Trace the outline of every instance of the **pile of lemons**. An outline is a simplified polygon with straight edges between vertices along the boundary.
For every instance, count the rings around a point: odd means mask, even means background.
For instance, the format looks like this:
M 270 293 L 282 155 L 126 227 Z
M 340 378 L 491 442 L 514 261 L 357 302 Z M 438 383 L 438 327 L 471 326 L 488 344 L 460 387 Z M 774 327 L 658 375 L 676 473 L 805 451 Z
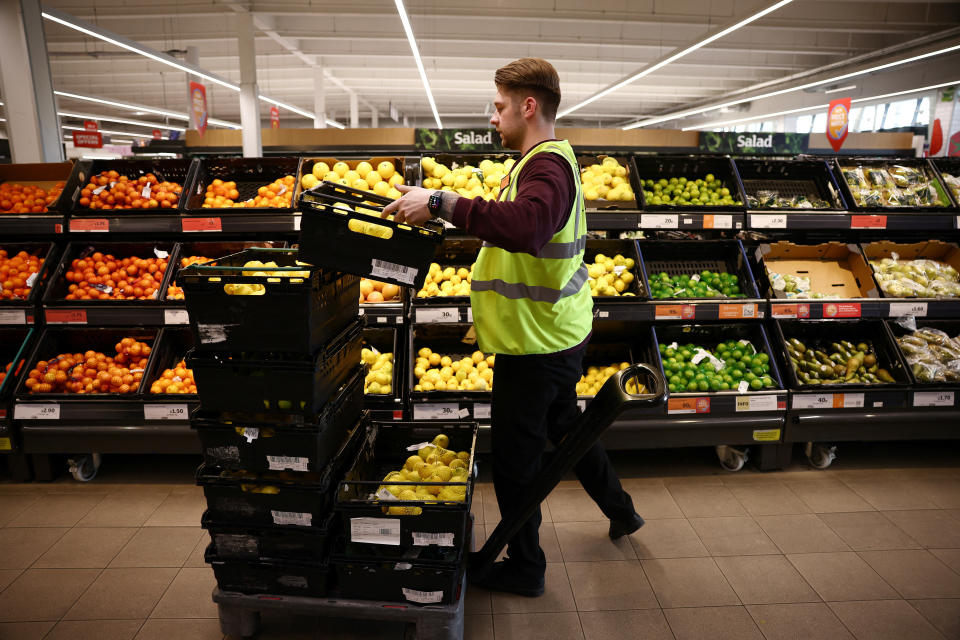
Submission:
M 614 157 L 604 157 L 601 164 L 593 164 L 581 170 L 581 183 L 585 200 L 590 201 L 600 200 L 613 201 L 635 201 L 635 196 L 630 186 L 627 176 L 627 168 L 621 165 Z
M 368 365 L 369 369 L 364 382 L 364 394 L 387 395 L 391 393 L 393 380 L 393 353 L 382 353 L 373 348 L 364 347 L 361 352 L 361 363 Z
M 423 187 L 429 189 L 451 191 L 467 198 L 481 197 L 487 200 L 495 200 L 499 196 L 501 180 L 509 173 L 515 162 L 511 157 L 501 163 L 488 159 L 482 160 L 477 167 L 469 165 L 452 168 L 438 162 L 432 157 L 425 157 L 420 161 L 423 172 Z
M 445 448 L 449 446 L 449 437 L 441 433 L 435 437 L 431 443 L 422 445 L 417 454 L 410 456 L 400 470 L 390 472 L 383 478 L 383 482 L 413 484 L 385 484 L 378 487 L 377 500 L 385 502 L 398 501 L 414 501 L 432 504 L 439 502 L 463 502 L 466 498 L 467 482 L 470 476 L 470 453 L 466 451 L 454 452 Z M 421 515 L 422 506 L 382 506 L 383 512 L 390 515 Z M 456 483 L 447 485 L 435 484 L 425 485 L 420 482 L 439 483 Z
M 634 296 L 635 294 L 628 291 L 630 284 L 634 281 L 635 277 L 631 270 L 635 265 L 635 261 L 618 254 L 611 258 L 602 254 L 596 254 L 593 264 L 587 264 L 589 277 L 588 282 L 593 297 Z
M 582 376 L 576 387 L 577 396 L 595 396 L 606 381 L 613 375 L 619 371 L 629 367 L 629 363 L 623 362 L 619 364 L 615 363 L 607 367 L 602 367 L 592 366 L 588 368 L 586 374 Z M 636 383 L 638 382 L 632 378 L 627 381 L 625 386 L 628 393 L 635 394 L 646 393 L 645 385 Z
M 362 161 L 357 164 L 355 169 L 351 169 L 348 163 L 341 161 L 335 162 L 331 168 L 326 162 L 321 161 L 314 164 L 310 173 L 305 174 L 301 179 L 301 186 L 305 189 L 310 189 L 316 186 L 322 181 L 332 181 L 359 190 L 372 192 L 378 195 L 396 199 L 401 197 L 401 193 L 396 189 L 396 185 L 405 183 L 402 174 L 396 171 L 394 164 L 388 161 L 381 161 L 375 170 L 370 162 Z
M 476 351 L 472 355 L 455 361 L 449 356 L 443 356 L 425 347 L 420 349 L 414 367 L 414 376 L 418 379 L 413 391 L 488 391 L 492 389 L 495 358 L 494 354 L 487 356 L 481 351 Z
M 310 278 L 310 271 L 305 270 L 291 271 L 273 271 L 269 269 L 281 269 L 274 261 L 263 262 L 255 260 L 246 262 L 243 266 L 245 270 L 240 273 L 244 276 L 279 278 L 283 277 L 290 278 Z M 261 284 L 239 283 L 224 284 L 224 291 L 229 295 L 264 295 L 266 291 L 265 286 Z M 309 266 L 304 263 L 297 261 L 299 266 Z
M 417 294 L 417 298 L 437 297 L 466 296 L 470 296 L 470 285 L 472 281 L 473 265 L 468 269 L 464 267 L 457 268 L 453 267 L 442 268 L 438 263 L 431 263 L 423 288 Z

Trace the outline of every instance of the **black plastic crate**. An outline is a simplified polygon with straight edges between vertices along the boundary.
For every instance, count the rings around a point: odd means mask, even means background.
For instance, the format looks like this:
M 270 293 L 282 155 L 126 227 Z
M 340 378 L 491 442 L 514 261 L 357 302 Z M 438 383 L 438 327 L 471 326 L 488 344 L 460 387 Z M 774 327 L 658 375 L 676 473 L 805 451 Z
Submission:
M 633 279 L 619 296 L 597 296 L 593 298 L 595 302 L 610 303 L 628 303 L 649 299 L 643 259 L 639 252 L 636 240 L 602 239 L 587 239 L 584 261 L 588 266 L 594 263 L 599 253 L 611 259 L 618 254 L 634 261 L 632 268 L 626 270 L 626 264 L 621 271 L 628 270 L 633 275 Z M 614 273 L 618 270 L 618 266 L 614 266 Z M 624 296 L 630 292 L 633 296 Z
M 960 376 L 960 372 L 954 364 L 952 368 L 942 360 L 933 360 L 933 368 L 918 360 L 912 365 L 911 361 L 917 355 L 912 348 L 906 347 L 897 342 L 898 338 L 913 334 L 913 330 L 908 329 L 896 321 L 888 319 L 885 323 L 897 345 L 897 349 L 906 364 L 911 384 L 921 386 L 927 389 L 941 389 L 960 390 L 960 378 L 953 380 L 948 379 L 942 380 L 931 379 L 937 368 L 949 369 L 952 375 Z M 922 318 L 914 318 L 917 329 L 933 329 L 945 332 L 950 338 L 955 339 L 960 335 L 960 320 L 929 320 Z M 947 362 L 960 362 L 960 357 Z M 955 350 L 952 345 L 948 345 L 950 349 Z
M 358 316 L 359 278 L 350 274 L 297 265 L 296 249 L 251 249 L 217 259 L 217 266 L 193 265 L 181 270 L 177 278 L 184 291 L 191 325 L 198 339 L 197 352 L 236 352 L 313 354 Z M 275 262 L 279 268 L 242 268 L 250 261 Z M 263 292 L 255 295 L 230 294 L 239 291 L 235 287 L 248 285 Z M 298 277 L 251 275 L 264 271 L 296 272 Z
M 747 197 L 747 208 L 753 210 L 779 209 L 789 212 L 844 211 L 846 207 L 840 189 L 827 161 L 819 159 L 787 160 L 741 158 L 734 161 Z M 793 198 L 803 197 L 811 206 L 798 206 Z M 814 206 L 814 199 L 820 200 L 825 206 Z
M 853 211 L 867 211 L 931 213 L 950 212 L 954 210 L 952 201 L 933 166 L 923 159 L 902 159 L 845 157 L 834 159 L 834 170 L 848 206 Z M 930 206 L 922 206 L 904 193 L 905 202 L 899 206 L 892 204 L 897 194 L 905 187 L 908 191 L 914 187 L 906 177 L 892 175 L 887 169 L 899 166 L 920 171 L 929 181 L 929 185 L 934 189 L 941 204 Z M 865 197 L 859 195 L 861 189 L 870 189 L 876 195 Z M 893 190 L 887 187 L 893 184 Z
M 368 415 L 364 414 L 357 423 L 350 437 L 341 447 L 326 468 L 320 472 L 252 472 L 225 470 L 203 464 L 197 471 L 197 484 L 202 486 L 207 503 L 207 513 L 210 520 L 222 524 L 250 526 L 313 528 L 322 526 L 330 512 L 336 490 L 336 484 L 342 477 L 345 466 L 355 460 L 359 447 L 365 440 L 370 422 Z
M 293 213 L 295 207 L 277 207 L 207 208 L 203 206 L 208 186 L 216 179 L 235 182 L 238 193 L 237 203 L 249 200 L 256 196 L 259 188 L 268 186 L 275 181 L 289 175 L 294 176 L 292 203 L 296 203 L 300 190 L 299 180 L 301 159 L 297 157 L 225 158 L 217 157 L 209 157 L 197 160 L 189 185 L 184 189 L 183 211 L 191 215 L 217 213 L 217 215 L 244 214 L 252 213 L 287 214 Z
M 625 154 L 576 154 L 579 170 L 578 179 L 582 180 L 583 172 L 592 165 L 597 164 L 602 165 L 604 159 L 610 157 L 616 160 L 625 170 L 623 177 L 626 183 L 634 194 L 634 198 L 627 200 L 608 200 L 601 198 L 593 200 L 585 199 L 585 204 L 588 210 L 592 209 L 615 210 L 635 210 L 639 208 L 640 189 L 633 169 L 632 156 Z M 586 193 L 588 187 L 583 187 L 583 192 Z
M 744 212 L 746 205 L 746 200 L 737 170 L 732 160 L 728 157 L 677 156 L 648 155 L 634 155 L 633 160 L 633 171 L 638 189 L 636 195 L 640 202 L 641 210 L 647 212 L 665 212 L 680 211 L 692 213 L 700 211 L 707 212 Z M 708 174 L 713 174 L 729 190 L 734 202 L 739 201 L 740 205 L 719 205 L 685 206 L 669 204 L 654 205 L 647 202 L 644 192 L 647 189 L 644 181 L 685 177 L 689 180 L 705 179 Z
M 960 207 L 960 158 L 952 157 L 936 157 L 928 160 L 938 174 L 941 181 L 949 193 L 955 207 Z
M 194 161 L 190 159 L 97 159 L 93 160 L 80 160 L 75 164 L 64 190 L 72 217 L 81 217 L 115 215 L 172 214 L 177 215 L 183 210 Z M 86 188 L 90 180 L 105 171 L 115 171 L 121 176 L 125 176 L 134 181 L 145 175 L 152 173 L 162 182 L 171 182 L 179 184 L 182 189 L 176 205 L 169 208 L 137 208 L 109 210 L 93 209 L 80 204 L 82 190 Z
M 643 259 L 642 263 L 646 270 L 644 278 L 649 289 L 649 281 L 662 272 L 671 276 L 684 274 L 692 276 L 705 270 L 730 273 L 738 276 L 738 283 L 744 299 L 758 298 L 759 294 L 742 243 L 738 240 L 660 241 L 638 241 L 639 252 Z M 726 301 L 734 298 L 715 297 L 708 300 Z M 665 298 L 664 300 L 685 299 L 690 298 Z
M 202 263 L 215 262 L 221 258 L 252 248 L 286 248 L 286 241 L 234 241 L 230 242 L 216 241 L 208 241 L 204 242 L 186 242 L 178 244 L 171 260 L 174 270 L 167 288 L 161 298 L 165 301 L 184 300 L 183 289 L 178 287 L 176 280 L 180 270 L 187 266 L 183 261 L 195 258 L 208 258 Z M 179 292 L 174 292 L 173 288 L 179 288 Z
M 430 349 L 435 353 L 457 360 L 470 356 L 479 349 L 475 339 L 473 325 L 464 323 L 413 324 L 409 334 L 409 346 L 406 354 L 408 359 L 405 365 L 408 396 L 412 402 L 464 400 L 482 402 L 489 402 L 491 397 L 491 389 L 467 391 L 455 390 L 444 390 L 418 391 L 414 389 L 419 383 L 415 371 L 416 361 L 420 350 L 425 347 Z M 485 358 L 493 354 L 484 353 Z
M 370 193 L 355 191 L 334 183 L 324 182 L 319 186 L 302 194 L 299 207 L 302 214 L 299 257 L 304 262 L 403 286 L 422 287 L 434 255 L 444 236 L 443 225 L 435 221 L 428 221 L 425 226 L 413 226 L 379 218 L 376 212 L 392 201 Z M 361 212 L 356 209 L 365 209 L 375 214 Z
M 433 261 L 440 265 L 441 270 L 452 268 L 457 271 L 462 268 L 470 272 L 483 244 L 481 240 L 470 237 L 447 237 L 443 241 Z M 440 295 L 420 297 L 418 292 L 426 289 L 425 285 L 415 293 L 411 300 L 412 306 L 465 304 L 470 302 L 469 296 L 452 296 Z
M 25 252 L 30 255 L 38 258 L 42 261 L 32 281 L 23 283 L 31 285 L 25 296 L 14 298 L 0 298 L 0 311 L 11 308 L 34 304 L 41 298 L 42 292 L 51 274 L 58 264 L 59 251 L 53 242 L 5 242 L 0 243 L 0 250 L 7 251 L 7 258 L 16 258 L 20 252 Z
M 327 562 L 312 562 L 263 558 L 259 559 L 225 559 L 217 555 L 212 543 L 205 552 L 205 561 L 211 565 L 221 591 L 249 594 L 260 594 L 317 597 L 327 596 L 329 577 L 329 566 Z
M 225 469 L 256 471 L 286 471 L 321 472 L 332 462 L 332 458 L 348 439 L 362 411 L 363 369 L 358 367 L 347 382 L 338 389 L 334 398 L 326 404 L 314 424 L 265 426 L 257 423 L 209 421 L 201 418 L 193 420 L 191 426 L 197 431 L 202 446 L 205 464 Z
M 206 511 L 201 518 L 201 526 L 210 533 L 211 547 L 217 558 L 224 560 L 255 560 L 261 558 L 300 561 L 321 562 L 326 560 L 333 545 L 339 519 L 332 512 L 316 526 L 294 528 L 217 522 Z
M 394 548 L 393 554 L 418 546 L 463 547 L 468 533 L 474 481 L 474 462 L 477 423 L 439 423 L 429 426 L 413 421 L 375 424 L 361 446 L 354 463 L 346 472 L 337 492 L 335 510 L 340 513 L 347 541 Z M 469 451 L 468 469 L 472 472 L 465 483 L 450 482 L 439 483 L 381 480 L 391 471 L 399 470 L 413 453 L 407 447 L 432 440 L 441 433 L 449 437 L 448 451 Z M 377 497 L 381 485 L 423 484 L 445 486 L 465 486 L 465 499 L 461 501 L 438 501 L 434 502 L 382 500 Z M 387 511 L 391 507 L 412 507 L 415 513 L 393 514 Z
M 366 327 L 363 331 L 363 347 L 374 349 L 381 353 L 393 353 L 392 386 L 389 394 L 381 394 L 365 393 L 363 400 L 364 407 L 373 410 L 401 410 L 403 406 L 403 398 L 406 345 L 405 335 L 401 336 L 401 329 L 394 327 Z
M 56 270 L 51 277 L 42 300 L 45 307 L 61 307 L 65 308 L 88 307 L 99 305 L 124 305 L 154 307 L 163 306 L 161 300 L 173 275 L 169 262 L 175 246 L 173 242 L 161 240 L 153 242 L 103 242 L 94 239 L 93 241 L 71 242 L 66 248 Z M 169 261 L 158 283 L 158 287 L 154 298 L 145 300 L 134 299 L 76 300 L 67 300 L 70 283 L 65 279 L 65 275 L 71 268 L 73 260 L 90 258 L 97 253 L 114 256 L 118 260 L 135 257 L 142 259 L 156 258 Z M 108 294 L 113 290 L 102 289 Z
M 345 381 L 360 360 L 362 321 L 355 321 L 343 330 L 312 357 L 302 358 L 273 354 L 265 354 L 246 359 L 239 354 L 230 354 L 195 352 L 188 358 L 187 364 L 194 372 L 203 411 L 260 413 L 273 412 L 315 415 Z

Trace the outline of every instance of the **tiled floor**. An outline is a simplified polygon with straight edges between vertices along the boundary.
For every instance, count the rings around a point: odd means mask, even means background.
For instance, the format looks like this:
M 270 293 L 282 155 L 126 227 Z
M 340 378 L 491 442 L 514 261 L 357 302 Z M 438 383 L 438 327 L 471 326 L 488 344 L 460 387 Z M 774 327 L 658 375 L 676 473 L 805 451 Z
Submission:
M 613 542 L 606 537 L 607 522 L 575 481 L 566 479 L 546 500 L 541 536 L 548 563 L 546 595 L 533 600 L 468 588 L 465 627 L 466 640 L 767 639 L 838 640 L 960 639 L 960 459 L 953 448 L 953 457 L 899 456 L 883 448 L 818 473 L 797 463 L 785 472 L 722 474 L 707 458 L 693 459 L 618 454 L 615 458 L 625 485 L 648 524 L 631 537 Z M 205 503 L 189 472 L 192 460 L 168 465 L 159 457 L 142 466 L 106 465 L 97 480 L 83 485 L 66 478 L 50 485 L 0 483 L 0 640 L 220 640 L 222 636 L 210 594 L 215 579 L 202 560 L 207 538 L 198 523 Z M 265 614 L 261 638 L 401 639 L 405 629 L 372 621 L 297 618 Z M 475 537 L 481 543 L 500 518 L 491 484 L 480 482 L 474 499 Z

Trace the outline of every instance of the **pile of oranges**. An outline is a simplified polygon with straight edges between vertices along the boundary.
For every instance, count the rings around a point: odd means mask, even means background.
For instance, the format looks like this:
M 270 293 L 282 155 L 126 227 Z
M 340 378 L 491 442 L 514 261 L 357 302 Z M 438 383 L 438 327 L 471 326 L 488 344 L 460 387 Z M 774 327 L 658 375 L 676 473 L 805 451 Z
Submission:
M 203 208 L 288 208 L 292 206 L 292 199 L 296 184 L 295 176 L 288 175 L 274 181 L 268 185 L 259 187 L 256 197 L 238 203 L 239 193 L 235 182 L 218 179 L 213 180 L 206 190 Z
M 0 300 L 21 299 L 26 299 L 32 288 L 28 283 L 32 275 L 38 273 L 44 261 L 42 258 L 22 251 L 10 258 L 6 250 L 0 248 Z
M 168 263 L 167 258 L 154 258 L 142 259 L 135 256 L 119 259 L 112 255 L 96 252 L 88 257 L 76 258 L 71 263 L 70 269 L 66 271 L 65 277 L 69 284 L 66 300 L 148 300 L 156 297 Z
M 78 205 L 94 210 L 133 209 L 168 209 L 176 207 L 183 187 L 176 182 L 160 181 L 152 172 L 133 179 L 114 171 L 104 171 L 90 179 L 89 183 L 82 189 Z
M 115 346 L 116 356 L 108 357 L 103 353 L 89 350 L 84 353 L 61 354 L 49 360 L 38 361 L 24 382 L 30 393 L 55 393 L 94 394 L 113 393 L 126 394 L 135 392 L 138 388 L 151 351 L 151 346 L 126 336 Z
M 180 300 L 184 299 L 184 292 L 182 287 L 177 286 L 175 281 L 168 286 L 167 295 L 167 300 Z M 180 259 L 180 268 L 185 268 L 193 264 L 207 262 L 211 259 L 201 256 L 188 256 Z
M 6 183 L 0 184 L 0 214 L 15 214 L 46 213 L 49 205 L 57 199 L 65 185 L 62 181 L 58 183 L 48 191 L 33 185 L 24 185 L 17 183 Z
M 185 360 L 180 360 L 173 369 L 166 369 L 157 380 L 152 383 L 150 390 L 150 394 L 197 394 L 197 389 L 192 370 L 186 367 Z
M 385 283 L 364 278 L 362 278 L 360 284 L 360 296 L 359 301 L 361 304 L 366 303 L 375 303 L 390 302 L 399 300 L 400 292 L 399 286 L 389 283 Z
M 2 385 L 7 374 L 10 370 L 12 366 L 12 363 L 10 363 L 3 369 L 5 370 L 0 371 L 0 385 Z

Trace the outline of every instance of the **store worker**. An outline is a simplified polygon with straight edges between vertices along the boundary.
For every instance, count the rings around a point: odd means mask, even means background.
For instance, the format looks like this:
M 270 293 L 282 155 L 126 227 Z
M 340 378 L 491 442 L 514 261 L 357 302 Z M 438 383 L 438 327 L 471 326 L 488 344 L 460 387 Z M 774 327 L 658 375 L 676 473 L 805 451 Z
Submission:
M 592 300 L 583 261 L 587 226 L 577 160 L 568 141 L 555 139 L 554 123 L 561 96 L 557 71 L 548 61 L 524 57 L 497 70 L 494 77 L 496 87 L 495 112 L 490 121 L 500 135 L 504 146 L 522 154 L 502 182 L 497 201 L 463 198 L 455 193 L 398 185 L 403 197 L 384 208 L 384 216 L 394 214 L 396 220 L 420 225 L 435 215 L 485 241 L 473 268 L 471 302 L 479 349 L 496 354 L 491 421 L 493 483 L 503 519 L 517 513 L 529 488 L 536 482 L 548 439 L 556 445 L 580 416 L 575 387 L 582 375 L 582 358 L 592 330 Z M 546 560 L 538 541 L 541 515 L 539 508 L 509 543 L 507 558 L 485 576 L 474 579 L 480 587 L 534 597 L 543 594 Z M 602 445 L 597 442 L 574 467 L 577 478 L 610 521 L 609 536 L 615 539 L 638 530 L 644 523 L 620 483 Z

